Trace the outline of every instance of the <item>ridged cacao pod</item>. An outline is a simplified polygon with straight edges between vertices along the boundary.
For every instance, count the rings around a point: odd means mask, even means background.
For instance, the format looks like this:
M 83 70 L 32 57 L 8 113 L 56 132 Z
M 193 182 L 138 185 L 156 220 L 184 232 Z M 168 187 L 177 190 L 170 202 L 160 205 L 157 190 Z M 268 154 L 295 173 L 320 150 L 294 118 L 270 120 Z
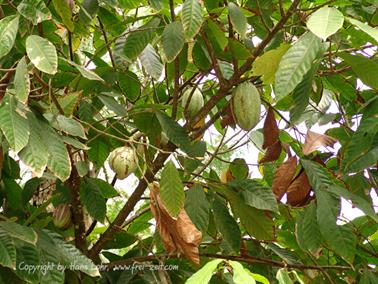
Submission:
M 246 82 L 237 86 L 233 91 L 233 96 L 231 102 L 231 108 L 233 117 L 235 122 L 238 126 L 244 130 L 248 131 L 254 128 L 258 123 L 260 119 L 261 109 L 261 102 L 259 93 L 256 87 L 252 83 Z
M 71 217 L 72 217 L 70 208 L 68 204 L 60 204 L 54 209 L 53 214 L 53 222 L 56 227 L 65 230 L 63 229 L 67 229 L 71 223 Z
M 204 105 L 204 101 L 203 96 L 200 90 L 196 88 L 193 93 L 194 94 L 190 97 L 190 96 L 193 90 L 191 87 L 184 92 L 182 99 L 182 107 L 185 108 L 189 99 L 190 98 L 190 101 L 187 110 L 188 114 L 190 118 L 194 117 Z
M 120 147 L 111 152 L 109 156 L 109 165 L 112 170 L 117 174 L 117 178 L 122 179 L 124 179 L 137 170 L 137 156 L 133 149 L 129 147 L 125 146 L 124 147 Z

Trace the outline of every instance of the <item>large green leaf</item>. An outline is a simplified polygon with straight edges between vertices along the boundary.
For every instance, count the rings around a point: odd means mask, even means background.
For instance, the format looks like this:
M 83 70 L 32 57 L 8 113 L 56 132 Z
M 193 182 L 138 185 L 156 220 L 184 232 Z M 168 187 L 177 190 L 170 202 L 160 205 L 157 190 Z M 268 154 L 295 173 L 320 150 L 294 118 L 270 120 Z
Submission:
M 93 186 L 94 184 L 90 182 L 85 182 L 87 183 L 82 183 L 80 189 L 80 199 L 87 209 L 89 214 L 95 219 L 101 222 L 104 222 L 106 215 L 106 200 L 103 196 L 98 186 Z
M 340 11 L 333 7 L 322 7 L 312 14 L 307 21 L 307 26 L 311 31 L 313 33 L 324 40 L 326 40 L 330 36 L 337 32 L 342 26 L 344 21 L 344 16 Z
M 4 18 L 0 20 L 0 59 L 9 53 L 13 46 L 17 35 L 19 22 L 19 17 L 14 15 L 12 15 Z
M 314 60 L 318 57 L 322 47 L 321 40 L 316 36 L 310 32 L 308 32 L 303 36 L 285 53 L 280 62 L 275 77 L 275 93 L 278 100 L 284 97 L 294 90 L 296 86 L 300 83 L 307 72 L 311 69 Z
M 184 206 L 185 197 L 184 188 L 178 172 L 173 162 L 169 161 L 165 166 L 161 174 L 160 187 L 160 194 L 161 200 L 164 205 L 171 216 L 177 217 Z
M 277 202 L 275 197 L 272 191 L 269 187 L 263 185 L 257 181 L 248 179 L 233 181 L 228 184 L 230 187 L 236 189 L 242 197 L 247 205 L 254 207 L 258 209 L 274 211 L 278 211 Z
M 128 59 L 133 60 L 139 56 L 150 42 L 151 42 L 155 35 L 155 30 L 161 21 L 157 18 L 153 18 L 150 22 L 136 30 L 129 33 L 124 44 L 123 48 L 124 54 Z
M 30 134 L 29 141 L 25 148 L 19 153 L 20 158 L 26 166 L 30 167 L 36 176 L 40 177 L 43 174 L 48 162 L 49 158 L 50 158 L 50 154 L 43 138 L 41 134 L 43 130 L 42 129 L 43 126 L 35 116 L 33 113 L 29 112 L 27 115 L 28 121 L 30 125 Z
M 40 283 L 42 269 L 37 269 L 40 262 L 40 250 L 36 246 L 26 243 L 17 243 L 17 250 L 16 254 L 17 258 L 17 268 L 15 272 L 21 279 L 25 280 L 29 283 Z M 28 269 L 35 269 L 36 270 L 30 270 Z
M 117 191 L 118 190 L 115 190 L 113 186 L 110 185 L 110 184 L 103 180 L 98 178 L 86 178 L 85 181 L 89 186 L 90 188 L 97 187 L 102 196 L 107 199 L 107 198 L 111 198 L 115 197 L 119 195 Z
M 80 137 L 84 139 L 86 139 L 85 131 L 83 126 L 79 122 L 72 118 L 67 117 L 63 115 L 57 114 L 59 115 L 54 115 L 50 113 L 45 113 L 44 116 L 54 128 L 67 134 L 74 136 Z
M 14 269 L 16 268 L 16 250 L 15 245 L 13 240 L 7 232 L 2 229 L 0 229 L 0 265 Z
M 17 101 L 12 95 L 8 95 L 4 97 L 1 107 L 0 105 L 0 127 L 12 149 L 17 153 L 25 147 L 28 142 L 30 133 L 29 125 L 27 120 L 21 113 L 17 108 Z
M 57 53 L 55 47 L 51 42 L 46 39 L 36 35 L 30 35 L 26 40 L 26 51 L 29 58 L 36 68 L 43 72 L 54 75 L 57 71 L 58 62 Z
M 242 264 L 236 261 L 229 261 L 230 264 L 233 269 L 233 282 L 236 284 L 243 284 L 248 283 L 252 284 L 257 283 L 251 274 L 252 273 L 248 273 L 248 270 L 244 268 Z
M 72 20 L 72 10 L 70 6 L 70 4 L 71 2 L 74 6 L 74 1 L 66 1 L 56 0 L 52 0 L 54 7 L 57 12 L 61 18 L 63 23 L 70 32 L 73 32 L 74 30 L 74 24 Z
M 196 0 L 185 0 L 182 11 L 182 23 L 184 31 L 185 37 L 187 39 L 191 39 L 195 37 L 199 31 L 201 27 L 203 20 L 203 18 L 201 6 L 200 2 Z
M 200 269 L 189 278 L 188 279 L 185 283 L 188 284 L 197 284 L 201 283 L 202 284 L 208 284 L 213 274 L 216 270 L 218 266 L 224 260 L 220 259 L 215 259 L 208 262 Z
M 18 62 L 15 74 L 14 83 L 15 91 L 17 99 L 22 102 L 25 103 L 27 102 L 30 91 L 30 80 L 29 76 L 28 69 L 25 57 L 24 57 Z
M 31 228 L 26 226 L 21 225 L 13 221 L 0 221 L 0 229 L 6 231 L 11 237 L 33 245 L 35 245 L 37 241 L 37 235 L 35 231 Z
M 309 206 L 307 206 L 302 214 L 298 215 L 296 222 L 296 236 L 299 244 L 302 249 L 307 250 L 314 254 L 317 252 L 320 247 L 322 240 L 320 230 L 317 221 L 316 205 L 313 201 Z
M 158 80 L 160 77 L 162 73 L 163 69 L 163 65 L 160 60 L 159 56 L 155 50 L 152 45 L 148 44 L 141 54 L 140 54 L 139 58 L 142 64 L 142 65 L 146 71 L 153 79 Z
M 378 121 L 376 117 L 370 117 L 372 118 L 362 119 L 360 124 L 356 131 L 353 135 L 346 147 L 342 164 L 345 172 L 348 172 L 360 158 L 366 156 L 372 148 L 374 140 L 378 132 Z M 375 156 L 370 153 L 370 157 Z M 374 160 L 372 164 L 375 164 Z M 363 170 L 363 168 L 360 169 Z
M 361 55 L 352 55 L 345 53 L 344 53 L 339 56 L 347 63 L 352 67 L 352 69 L 361 80 L 364 83 L 369 86 L 373 88 L 378 89 L 378 63 L 373 60 Z
M 350 23 L 351 23 L 370 36 L 378 43 L 378 28 L 376 27 L 372 27 L 367 24 L 361 22 L 355 19 L 351 18 L 347 18 Z
M 99 81 L 104 82 L 104 79 L 102 78 L 94 72 L 70 60 L 65 59 L 63 58 L 59 58 L 59 59 L 64 61 L 75 67 L 80 73 L 83 77 L 88 79 L 91 80 Z
M 230 215 L 229 210 L 225 204 L 217 197 L 215 197 L 212 206 L 214 217 L 215 224 L 220 234 L 222 235 L 223 241 L 229 248 L 229 250 L 236 253 L 240 251 L 241 239 L 241 233 L 238 225 L 234 218 Z
M 46 145 L 48 149 L 48 152 L 50 155 L 47 166 L 54 174 L 57 177 L 62 181 L 64 181 L 68 179 L 70 175 L 71 171 L 71 163 L 69 154 L 65 145 L 61 137 L 56 133 L 54 129 L 50 127 L 47 123 L 43 123 L 45 127 L 42 127 L 42 134 L 44 141 L 49 141 Z
M 340 213 L 340 199 L 326 191 L 320 189 L 316 191 L 317 205 L 317 220 L 322 235 L 326 241 L 329 246 L 337 252 L 340 256 L 344 258 L 347 262 L 352 263 L 355 255 L 356 249 L 356 237 L 355 235 L 349 226 L 340 226 L 336 224 L 337 219 Z
M 181 22 L 177 21 L 171 23 L 166 26 L 163 32 L 162 37 L 162 43 L 164 52 L 166 56 L 168 62 L 171 62 L 176 58 L 183 48 L 185 43 L 184 36 L 183 28 Z
M 234 28 L 240 35 L 243 39 L 245 37 L 247 29 L 247 20 L 244 14 L 240 8 L 235 4 L 231 1 L 228 5 L 228 11 L 231 22 Z
M 51 19 L 51 14 L 49 10 L 46 6 L 44 1 L 42 0 L 22 0 L 20 4 L 17 6 L 17 10 L 18 10 L 20 14 L 33 23 L 33 25 L 36 25 L 41 22 Z
M 187 195 L 185 201 L 185 209 L 190 218 L 197 228 L 203 232 L 207 231 L 209 220 L 209 203 L 206 197 L 206 195 L 203 189 L 200 185 L 196 184 L 191 189 L 187 191 Z

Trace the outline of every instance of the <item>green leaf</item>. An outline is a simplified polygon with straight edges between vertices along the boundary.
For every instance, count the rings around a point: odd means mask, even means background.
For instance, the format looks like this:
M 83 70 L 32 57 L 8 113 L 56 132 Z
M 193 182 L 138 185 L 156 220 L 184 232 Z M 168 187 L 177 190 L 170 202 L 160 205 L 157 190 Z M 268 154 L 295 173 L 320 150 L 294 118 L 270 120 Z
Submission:
M 47 113 L 43 115 L 50 123 L 50 125 L 54 127 L 56 129 L 70 135 L 80 137 L 84 139 L 86 139 L 85 131 L 83 126 L 79 122 L 72 118 L 67 117 L 63 115 L 57 114 L 59 115 L 54 115 L 50 113 Z
M 158 80 L 160 77 L 163 71 L 163 65 L 160 60 L 159 56 L 155 50 L 152 45 L 148 44 L 139 57 L 140 60 L 142 65 L 146 71 L 153 79 Z
M 99 81 L 104 82 L 103 78 L 102 78 L 94 72 L 90 70 L 85 68 L 85 67 L 75 63 L 70 60 L 65 59 L 60 57 L 59 59 L 64 61 L 75 67 L 80 73 L 83 77 L 88 79 L 91 80 Z
M 43 126 L 35 116 L 33 113 L 29 112 L 28 111 L 27 116 L 31 131 L 30 130 L 30 135 L 28 143 L 24 149 L 18 154 L 20 158 L 26 166 L 30 167 L 36 176 L 40 177 L 44 172 L 50 157 L 50 154 L 43 138 L 41 134 L 43 130 L 42 131 Z
M 249 270 L 245 269 L 255 280 L 255 281 L 265 284 L 270 284 L 269 280 L 265 277 L 259 274 L 253 273 L 252 274 Z
M 196 184 L 187 191 L 185 202 L 185 210 L 189 216 L 191 220 L 200 231 L 205 232 L 207 231 L 209 220 L 209 203 L 206 197 L 206 195 L 203 189 L 200 185 Z
M 241 233 L 238 225 L 234 218 L 231 216 L 227 207 L 218 197 L 215 197 L 212 206 L 214 217 L 215 224 L 218 230 L 222 236 L 224 242 L 229 246 L 232 251 L 236 253 L 240 251 L 241 239 Z
M 106 215 L 106 200 L 103 196 L 100 190 L 100 188 L 94 183 L 89 182 L 81 184 L 80 189 L 80 199 L 87 209 L 89 214 L 96 220 L 97 220 L 103 223 L 105 219 Z
M 36 246 L 25 243 L 21 243 L 23 244 L 18 244 L 16 253 L 17 259 L 17 268 L 15 272 L 18 276 L 29 283 L 39 283 L 41 276 L 41 270 L 37 269 L 40 263 L 40 250 Z M 31 271 L 27 269 L 20 269 L 21 267 L 25 268 L 28 267 L 33 268 L 37 268 Z
M 331 248 L 335 250 L 341 257 L 351 264 L 354 258 L 356 249 L 356 237 L 351 228 L 347 226 L 338 226 L 336 222 L 339 215 L 340 205 L 340 199 L 323 190 L 316 190 L 317 206 L 317 220 L 322 235 Z
M 53 0 L 53 4 L 55 9 L 61 18 L 63 23 L 70 32 L 73 32 L 74 30 L 74 24 L 72 20 L 72 11 L 70 5 L 69 7 L 69 3 L 73 3 L 75 2 L 57 0 Z
M 150 42 L 152 41 L 155 36 L 155 30 L 158 26 L 161 21 L 157 18 L 153 18 L 150 22 L 136 30 L 135 31 L 131 31 L 127 37 L 123 47 L 124 54 L 128 59 L 133 60 L 139 56 Z
M 214 37 L 218 44 L 222 51 L 223 50 L 224 50 L 228 44 L 228 40 L 221 28 L 215 22 L 210 19 L 207 20 L 207 25 Z
M 185 37 L 187 40 L 195 37 L 199 31 L 201 27 L 203 20 L 202 10 L 200 2 L 196 0 L 185 0 L 182 11 L 182 23 L 184 31 Z
M 365 154 L 357 158 L 349 167 L 349 171 L 352 172 L 358 172 L 362 171 L 367 168 L 373 166 L 378 160 L 378 146 L 376 146 Z
M 57 53 L 54 45 L 46 39 L 36 35 L 30 35 L 26 40 L 26 51 L 29 58 L 36 68 L 43 72 L 54 75 L 57 71 L 58 62 Z
M 47 166 L 51 172 L 62 181 L 64 181 L 68 179 L 71 173 L 71 163 L 69 155 L 66 147 L 61 137 L 56 133 L 54 129 L 50 127 L 47 123 L 44 123 L 44 127 L 42 127 L 42 135 L 45 141 L 49 141 L 46 145 L 48 149 L 48 152 L 50 155 Z
M 25 104 L 27 102 L 30 91 L 30 81 L 27 64 L 24 56 L 19 62 L 17 65 L 15 75 L 14 81 L 15 93 L 18 100 Z
M 252 277 L 251 273 L 248 273 L 248 270 L 244 268 L 242 264 L 238 262 L 234 261 L 228 261 L 230 264 L 233 270 L 233 282 L 236 284 L 242 284 L 249 283 L 253 284 L 256 283 L 255 279 Z
M 160 187 L 160 194 L 161 200 L 164 205 L 169 213 L 173 217 L 177 217 L 184 206 L 185 197 L 184 188 L 178 172 L 173 162 L 169 161 L 165 166 L 161 174 Z
M 171 23 L 166 26 L 163 32 L 162 37 L 162 43 L 164 52 L 166 56 L 167 60 L 168 63 L 174 61 L 176 57 L 177 57 L 183 48 L 185 43 L 184 38 L 183 28 L 181 22 L 176 21 Z
M 370 151 L 373 145 L 374 140 L 378 132 L 378 121 L 376 117 L 370 117 L 372 118 L 362 119 L 360 124 L 356 131 L 355 131 L 345 149 L 344 158 L 342 162 L 342 167 L 344 168 L 344 172 L 349 172 L 352 167 L 355 167 L 355 163 L 361 158 L 365 156 L 370 155 L 370 157 L 374 157 Z M 372 164 L 375 164 L 374 160 Z M 360 169 L 363 170 L 363 168 Z
M 361 55 L 351 55 L 343 52 L 340 56 L 345 62 L 351 66 L 355 74 L 360 78 L 362 82 L 369 86 L 373 88 L 378 89 L 378 63 L 373 60 L 368 58 Z
M 108 141 L 103 137 L 98 137 L 92 141 L 87 145 L 91 148 L 88 151 L 88 156 L 91 161 L 94 162 L 95 165 L 100 168 L 104 163 L 108 156 L 111 150 Z
M 234 28 L 239 35 L 243 38 L 245 38 L 246 33 L 247 29 L 247 20 L 244 14 L 240 8 L 235 4 L 231 1 L 228 5 L 228 11 L 231 22 Z
M 17 102 L 15 98 L 10 95 L 6 95 L 3 100 L 2 104 L 0 107 L 0 127 L 12 149 L 17 153 L 25 147 L 28 142 L 30 133 L 29 125 L 27 120 L 24 115 L 21 115 L 21 111 L 17 110 Z
M 18 12 L 27 19 L 33 23 L 33 25 L 37 25 L 37 24 L 47 20 L 51 19 L 51 14 L 49 10 L 46 6 L 43 0 L 23 0 L 17 7 Z
M 277 97 L 277 100 L 281 99 L 294 90 L 296 86 L 300 83 L 307 72 L 311 69 L 313 62 L 318 56 L 322 48 L 321 40 L 316 36 L 310 32 L 303 36 L 285 53 L 280 62 L 275 77 L 275 93 Z
M 9 53 L 14 45 L 18 30 L 19 22 L 19 17 L 15 15 L 11 15 L 13 16 L 8 16 L 0 20 L 0 59 Z
M 322 7 L 312 14 L 307 21 L 307 26 L 311 31 L 313 33 L 324 40 L 326 40 L 330 36 L 334 34 L 343 26 L 344 18 L 343 14 L 337 9 L 332 7 Z
M 114 188 L 114 187 L 110 185 L 110 184 L 103 180 L 98 178 L 86 178 L 86 183 L 87 183 L 92 187 L 98 187 L 98 189 L 102 196 L 107 199 L 110 198 L 112 198 L 120 195 L 118 193 Z
M 245 179 L 246 180 L 233 181 L 227 184 L 229 187 L 237 190 L 244 200 L 247 205 L 254 207 L 258 209 L 274 211 L 278 211 L 277 201 L 272 191 L 269 187 L 263 185 L 255 180 Z
M 65 136 L 62 137 L 62 138 L 64 142 L 65 143 L 70 145 L 76 148 L 76 149 L 85 150 L 89 150 L 90 148 L 84 144 L 77 140 L 71 137 Z
M 16 269 L 16 250 L 14 242 L 7 232 L 2 229 L 0 229 L 0 265 L 14 269 Z
M 21 241 L 35 245 L 37 242 L 37 235 L 35 231 L 31 228 L 26 226 L 21 225 L 13 221 L 0 221 L 0 229 L 4 230 L 5 231 L 13 238 L 21 240 Z
M 270 50 L 266 52 L 262 55 L 257 58 L 252 67 L 252 75 L 257 76 L 262 76 L 262 80 L 263 80 L 265 84 L 273 84 L 275 79 L 275 75 L 279 65 L 279 63 L 283 55 L 286 53 L 290 46 L 289 44 L 283 44 L 276 49 Z
M 188 279 L 185 283 L 186 284 L 197 284 L 201 283 L 202 284 L 208 284 L 213 274 L 216 270 L 218 266 L 224 260 L 220 259 L 215 259 L 208 262 L 200 269 L 189 278 Z
M 316 206 L 313 201 L 309 206 L 306 207 L 303 213 L 298 215 L 296 223 L 296 231 L 295 231 L 298 243 L 302 249 L 307 250 L 314 254 L 317 252 L 320 247 L 322 239 L 321 240 L 321 235 L 319 227 L 317 223 L 317 219 Z
M 125 106 L 116 101 L 114 97 L 110 94 L 102 94 L 97 97 L 101 100 L 101 101 L 108 109 L 112 111 L 119 116 L 123 117 L 127 115 L 127 112 Z
M 372 27 L 367 24 L 361 22 L 355 19 L 347 17 L 348 21 L 370 36 L 378 43 L 378 28 L 376 27 Z

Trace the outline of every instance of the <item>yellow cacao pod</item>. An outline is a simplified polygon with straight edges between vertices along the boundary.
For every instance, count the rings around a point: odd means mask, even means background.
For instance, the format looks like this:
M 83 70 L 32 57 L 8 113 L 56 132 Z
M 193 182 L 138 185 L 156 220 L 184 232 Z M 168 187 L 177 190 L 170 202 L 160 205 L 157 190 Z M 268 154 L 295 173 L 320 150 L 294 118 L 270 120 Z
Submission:
M 116 173 L 118 178 L 120 179 L 124 179 L 137 170 L 137 155 L 134 150 L 130 147 L 126 146 L 122 147 L 120 147 L 111 152 L 108 159 L 109 159 L 109 165 L 112 170 Z
M 60 204 L 54 209 L 53 214 L 53 222 L 56 227 L 65 230 L 63 229 L 67 229 L 71 223 L 71 217 L 72 217 L 70 208 L 68 204 Z
M 231 108 L 233 117 L 235 122 L 238 126 L 244 130 L 248 131 L 254 128 L 258 123 L 260 119 L 261 109 L 261 102 L 259 93 L 256 87 L 252 83 L 246 82 L 237 86 L 233 91 L 231 103 Z
M 184 93 L 182 99 L 182 107 L 185 108 L 189 99 L 190 98 L 190 101 L 187 109 L 189 117 L 191 118 L 195 116 L 204 105 L 204 101 L 203 96 L 201 92 L 197 87 L 194 91 L 194 93 L 192 88 L 188 88 Z M 190 96 L 193 91 L 193 95 L 190 97 Z

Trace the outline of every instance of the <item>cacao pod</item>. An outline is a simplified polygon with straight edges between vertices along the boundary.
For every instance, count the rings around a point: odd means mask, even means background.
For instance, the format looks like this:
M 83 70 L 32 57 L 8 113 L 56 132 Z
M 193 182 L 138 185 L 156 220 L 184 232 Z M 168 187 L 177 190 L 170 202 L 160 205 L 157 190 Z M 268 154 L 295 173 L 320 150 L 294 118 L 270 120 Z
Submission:
M 260 119 L 261 109 L 261 102 L 259 93 L 256 87 L 252 83 L 246 82 L 239 85 L 233 90 L 233 94 L 231 102 L 231 109 L 234 120 L 237 125 L 244 130 L 248 131 L 254 128 L 258 123 Z
M 185 108 L 189 99 L 190 98 L 190 100 L 189 104 L 187 108 L 187 112 L 189 117 L 190 118 L 194 117 L 204 105 L 204 101 L 203 96 L 200 90 L 196 88 L 194 91 L 191 87 L 184 92 L 182 99 L 182 107 Z M 193 92 L 191 98 L 190 96 L 192 91 Z
M 117 148 L 110 153 L 109 158 L 109 165 L 112 170 L 117 174 L 117 178 L 122 179 L 124 179 L 137 170 L 137 156 L 135 152 L 132 148 L 127 146 L 125 146 Z
M 54 209 L 53 214 L 53 222 L 56 227 L 65 230 L 63 229 L 67 229 L 71 223 L 71 217 L 72 217 L 70 208 L 68 204 L 60 204 Z

